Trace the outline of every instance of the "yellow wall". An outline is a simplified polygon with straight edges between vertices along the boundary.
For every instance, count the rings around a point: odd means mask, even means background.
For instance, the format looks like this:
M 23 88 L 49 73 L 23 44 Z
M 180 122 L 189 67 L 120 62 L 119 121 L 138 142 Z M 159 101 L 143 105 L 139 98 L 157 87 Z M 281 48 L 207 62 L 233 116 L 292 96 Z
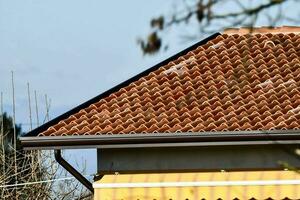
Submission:
M 140 187 L 139 184 L 150 183 L 193 183 L 197 182 L 201 183 L 212 182 L 218 183 L 226 181 L 226 183 L 238 183 L 235 181 L 241 181 L 248 184 L 249 180 L 253 185 L 254 181 L 269 181 L 274 180 L 291 181 L 296 180 L 300 181 L 300 174 L 290 171 L 273 171 L 271 172 L 230 172 L 208 173 L 191 173 L 169 174 L 150 174 L 128 175 L 107 175 L 101 180 L 94 183 L 95 193 L 94 199 L 97 200 L 152 200 L 156 199 L 157 200 L 183 200 L 187 199 L 192 200 L 196 199 L 199 200 L 203 198 L 208 199 L 216 199 L 220 198 L 225 199 L 232 199 L 236 198 L 243 199 L 249 199 L 253 197 L 259 199 L 265 199 L 270 197 L 274 199 L 281 199 L 288 197 L 291 199 L 296 199 L 300 198 L 300 184 L 291 184 L 285 185 L 286 183 L 280 185 L 240 186 L 209 186 L 169 187 L 161 186 L 163 187 Z M 124 183 L 123 187 L 129 185 L 133 188 L 118 188 L 120 183 Z M 138 183 L 138 187 L 133 187 L 131 183 Z M 119 185 L 112 184 L 110 183 L 116 183 Z

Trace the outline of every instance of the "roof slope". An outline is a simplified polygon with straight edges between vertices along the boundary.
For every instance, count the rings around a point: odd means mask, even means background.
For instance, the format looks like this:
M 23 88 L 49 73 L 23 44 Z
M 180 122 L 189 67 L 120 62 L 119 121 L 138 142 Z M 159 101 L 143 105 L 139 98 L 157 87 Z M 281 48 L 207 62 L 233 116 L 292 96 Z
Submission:
M 300 122 L 300 33 L 281 32 L 265 33 L 233 33 L 232 31 L 215 37 L 202 45 L 195 46 L 148 72 L 136 80 L 124 85 L 105 97 L 86 103 L 76 112 L 70 113 L 51 123 L 36 133 L 40 136 L 89 135 L 116 134 L 143 133 L 195 132 L 218 131 L 277 130 L 298 129 Z

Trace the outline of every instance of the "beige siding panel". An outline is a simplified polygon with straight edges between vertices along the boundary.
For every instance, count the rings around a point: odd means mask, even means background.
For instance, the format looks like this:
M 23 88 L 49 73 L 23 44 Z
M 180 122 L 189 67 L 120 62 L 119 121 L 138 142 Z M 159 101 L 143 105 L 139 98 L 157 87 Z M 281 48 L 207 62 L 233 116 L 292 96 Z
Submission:
M 271 198 L 276 199 L 282 199 L 286 197 L 293 199 L 299 199 L 300 181 L 300 174 L 290 171 L 268 171 L 264 172 L 230 172 L 208 173 L 189 173 L 151 174 L 123 175 L 107 175 L 101 180 L 94 183 L 95 193 L 94 200 L 170 200 L 215 199 L 232 199 L 236 198 L 241 199 L 248 199 L 252 198 L 261 199 Z

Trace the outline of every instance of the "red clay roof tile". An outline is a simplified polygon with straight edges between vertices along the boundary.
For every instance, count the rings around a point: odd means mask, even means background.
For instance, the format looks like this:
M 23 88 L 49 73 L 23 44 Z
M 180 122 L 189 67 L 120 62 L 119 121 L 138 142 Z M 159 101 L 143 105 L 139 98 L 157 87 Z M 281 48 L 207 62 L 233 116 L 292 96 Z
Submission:
M 300 81 L 300 28 L 294 27 L 284 27 L 273 29 L 255 29 L 250 33 L 245 29 L 230 29 L 218 37 L 174 60 L 114 93 L 92 104 L 63 120 L 38 135 L 40 136 L 77 135 L 149 133 L 224 131 L 290 129 L 299 129 L 300 121 L 300 95 L 299 91 Z

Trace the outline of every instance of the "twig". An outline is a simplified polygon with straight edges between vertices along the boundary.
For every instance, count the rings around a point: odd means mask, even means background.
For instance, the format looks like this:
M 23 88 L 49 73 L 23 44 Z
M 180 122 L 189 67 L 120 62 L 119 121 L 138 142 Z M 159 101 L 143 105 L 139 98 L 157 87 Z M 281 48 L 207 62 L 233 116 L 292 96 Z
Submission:
M 4 137 L 4 118 L 3 114 L 4 116 L 3 105 L 3 93 L 2 91 L 0 97 L 0 101 L 1 117 L 1 137 L 2 153 L 2 160 L 3 164 L 2 168 L 3 174 L 3 181 L 4 179 L 3 184 L 7 183 L 5 181 L 6 176 L 5 169 L 5 162 L 6 164 L 5 158 L 5 154 Z M 4 190 L 2 190 L 1 195 L 4 196 Z
M 34 90 L 35 102 L 35 108 L 36 116 L 37 126 L 39 126 L 39 111 L 38 106 L 37 95 L 36 90 Z
M 17 152 L 16 142 L 17 138 L 16 133 L 16 128 L 15 123 L 16 125 L 16 119 L 15 114 L 16 116 L 15 105 L 15 92 L 14 77 L 14 73 L 15 72 L 11 71 L 11 75 L 12 91 L 12 96 L 13 112 L 13 135 L 14 151 L 14 158 L 15 162 L 14 163 L 15 173 L 16 175 L 18 173 L 17 168 L 17 163 L 16 150 Z M 17 183 L 18 179 L 17 181 L 17 175 L 15 177 L 15 182 L 17 185 L 18 181 Z M 18 196 L 16 191 L 16 199 L 18 199 Z
M 31 131 L 33 127 L 32 126 L 32 118 L 31 103 L 30 90 L 30 86 L 28 81 L 27 83 L 27 87 L 28 99 L 29 113 L 29 117 L 30 129 Z
M 47 121 L 51 120 L 50 119 L 49 114 L 49 110 L 50 106 L 48 102 L 48 98 L 46 93 L 45 95 L 45 102 L 46 110 L 46 114 L 44 122 Z

